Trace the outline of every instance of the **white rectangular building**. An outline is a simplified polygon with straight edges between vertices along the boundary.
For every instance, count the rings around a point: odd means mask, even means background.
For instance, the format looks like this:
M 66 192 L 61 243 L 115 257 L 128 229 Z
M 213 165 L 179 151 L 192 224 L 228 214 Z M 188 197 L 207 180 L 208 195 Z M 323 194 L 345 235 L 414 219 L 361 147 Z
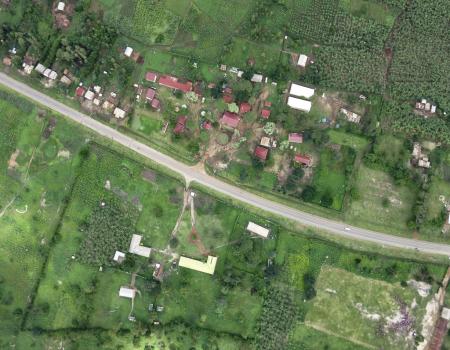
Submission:
M 306 67 L 306 65 L 308 58 L 306 55 L 302 54 L 301 53 L 298 59 L 297 64 L 297 65 L 302 67 Z
M 121 286 L 119 292 L 119 296 L 122 297 L 132 299 L 134 299 L 136 292 L 136 291 L 137 290 L 126 287 Z
M 259 236 L 264 237 L 262 238 L 267 238 L 269 234 L 269 229 L 259 225 L 252 222 L 249 222 L 246 229 L 250 232 Z
M 309 99 L 314 95 L 315 91 L 314 89 L 303 86 L 298 84 L 292 83 L 290 89 L 289 94 L 293 96 L 300 97 L 304 97 L 308 99 Z
M 289 107 L 306 112 L 309 112 L 311 108 L 312 104 L 310 101 L 305 100 L 290 96 L 289 95 L 287 103 Z

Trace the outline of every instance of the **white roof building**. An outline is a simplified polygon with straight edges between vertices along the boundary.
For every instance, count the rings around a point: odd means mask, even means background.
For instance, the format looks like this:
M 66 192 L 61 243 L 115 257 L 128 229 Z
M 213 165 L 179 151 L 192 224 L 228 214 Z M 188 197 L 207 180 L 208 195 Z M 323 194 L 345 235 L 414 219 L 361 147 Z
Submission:
M 51 70 L 49 74 L 48 78 L 52 80 L 56 80 L 58 75 L 55 71 Z
M 206 262 L 204 262 L 181 256 L 179 262 L 179 266 L 205 273 L 212 275 L 214 274 L 215 268 L 217 261 L 217 257 L 209 256 L 208 257 Z
M 114 256 L 113 259 L 116 262 L 120 263 L 124 260 L 126 255 L 125 254 L 125 253 L 118 251 L 116 251 Z
M 450 321 L 450 309 L 445 307 L 442 309 L 441 316 L 442 318 L 446 320 Z
M 131 56 L 133 52 L 133 48 L 129 47 L 126 47 L 125 52 L 124 50 L 124 55 L 128 57 L 132 57 Z
M 28 64 L 24 62 L 22 65 L 24 73 L 28 74 L 27 75 L 31 74 L 31 71 L 32 73 L 34 67 L 33 66 Z
M 308 61 L 308 56 L 304 55 L 305 54 L 300 54 L 299 59 L 298 57 L 297 65 L 302 67 L 306 67 L 307 59 Z
M 88 100 L 93 100 L 95 96 L 95 93 L 93 91 L 89 90 L 85 93 L 84 97 Z
M 292 83 L 290 89 L 289 94 L 298 97 L 304 97 L 308 99 L 309 99 L 314 95 L 315 91 L 314 89 L 302 86 L 298 84 Z
M 136 291 L 137 290 L 126 287 L 121 286 L 119 292 L 119 296 L 122 297 L 132 299 L 134 299 L 136 292 Z
M 125 118 L 126 112 L 123 110 L 117 107 L 115 108 L 113 113 L 116 118 L 121 119 Z
M 48 68 L 44 70 L 43 75 L 48 78 L 50 77 L 51 69 Z
M 291 108 L 299 110 L 306 112 L 309 112 L 311 108 L 312 104 L 310 101 L 305 100 L 290 96 L 289 95 L 287 103 Z
M 261 74 L 254 74 L 251 79 L 251 82 L 260 83 L 263 81 L 263 75 Z
M 45 69 L 46 70 L 45 66 L 43 66 L 43 65 L 39 63 L 35 68 L 36 71 L 42 74 L 44 74 Z
M 60 11 L 64 11 L 65 7 L 65 3 L 61 1 L 59 3 L 58 1 L 57 10 Z
M 347 120 L 350 122 L 356 123 L 360 123 L 361 117 L 361 116 L 344 108 L 341 108 L 340 112 L 344 114 L 345 115 Z
M 129 252 L 137 255 L 145 257 L 149 257 L 151 253 L 151 248 L 143 246 L 140 245 L 143 236 L 139 235 L 133 234 L 130 244 L 129 248 Z
M 266 238 L 268 237 L 270 231 L 266 228 L 256 224 L 252 222 L 249 222 L 246 229 L 250 232 L 259 236 Z

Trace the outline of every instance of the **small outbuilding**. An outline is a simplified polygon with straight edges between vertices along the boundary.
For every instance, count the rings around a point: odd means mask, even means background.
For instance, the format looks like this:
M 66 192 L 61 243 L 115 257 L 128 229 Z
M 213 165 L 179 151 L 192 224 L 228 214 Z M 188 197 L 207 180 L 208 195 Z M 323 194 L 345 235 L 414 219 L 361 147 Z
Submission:
M 119 291 L 119 296 L 122 297 L 130 299 L 134 299 L 135 298 L 136 290 L 131 288 L 122 286 Z
M 308 58 L 309 57 L 303 54 L 300 54 L 297 62 L 297 65 L 304 68 L 305 67 L 306 67 L 307 62 Z
M 270 232 L 269 229 L 252 222 L 249 222 L 247 226 L 246 230 L 251 233 L 259 236 L 265 238 L 267 238 Z
M 124 51 L 124 55 L 127 57 L 131 57 L 131 56 L 133 52 L 133 48 L 129 47 L 125 47 L 127 48 Z
M 265 147 L 261 146 L 257 146 L 255 149 L 254 154 L 255 157 L 262 161 L 266 161 L 268 156 L 269 149 Z
M 303 134 L 299 133 L 290 133 L 288 136 L 288 142 L 292 143 L 296 143 L 300 144 L 303 143 Z
M 57 7 L 57 11 L 63 12 L 65 9 L 65 3 L 61 1 L 59 3 L 58 1 Z
M 308 155 L 296 154 L 298 155 L 295 155 L 294 161 L 299 164 L 300 164 L 304 165 L 308 167 L 312 165 L 312 158 Z
M 130 253 L 149 258 L 151 253 L 151 248 L 139 245 L 141 244 L 142 237 L 141 235 L 133 234 L 132 238 L 130 243 L 129 250 Z
M 116 251 L 114 257 L 113 256 L 113 261 L 114 261 L 120 264 L 121 263 L 124 261 L 126 256 L 125 253 L 118 251 Z
M 145 76 L 145 80 L 151 82 L 156 82 L 158 77 L 158 74 L 154 72 L 147 72 Z
M 126 115 L 126 112 L 122 109 L 121 109 L 118 107 L 116 107 L 113 112 L 114 116 L 118 119 L 124 119 Z

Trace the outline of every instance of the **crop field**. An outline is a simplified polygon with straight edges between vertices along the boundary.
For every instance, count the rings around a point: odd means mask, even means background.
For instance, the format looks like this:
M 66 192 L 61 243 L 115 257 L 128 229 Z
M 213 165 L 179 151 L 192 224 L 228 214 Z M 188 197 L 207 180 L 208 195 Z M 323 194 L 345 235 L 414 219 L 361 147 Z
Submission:
M 409 186 L 399 186 L 395 185 L 389 175 L 379 170 L 374 170 L 362 165 L 358 171 L 357 180 L 355 186 L 361 198 L 353 199 L 350 207 L 346 213 L 346 220 L 355 224 L 361 224 L 370 228 L 383 230 L 394 233 L 407 234 L 408 230 L 406 224 L 411 214 L 411 209 L 415 199 L 415 194 Z
M 173 41 L 180 18 L 175 14 L 167 9 L 164 1 L 157 1 L 149 2 L 145 0 L 133 0 L 125 3 L 117 0 L 97 0 L 105 11 L 105 16 L 106 20 L 118 28 L 123 34 L 147 44 L 169 44 Z
M 421 329 L 421 320 L 425 312 L 425 305 L 429 298 L 422 298 L 417 292 L 410 288 L 356 276 L 346 271 L 324 266 L 316 283 L 317 296 L 306 318 L 306 324 L 316 329 L 331 333 L 369 347 L 378 346 L 387 349 L 395 349 L 402 348 L 409 349 L 414 347 L 414 338 L 408 334 L 413 329 Z M 400 323 L 401 318 L 407 318 L 407 322 Z

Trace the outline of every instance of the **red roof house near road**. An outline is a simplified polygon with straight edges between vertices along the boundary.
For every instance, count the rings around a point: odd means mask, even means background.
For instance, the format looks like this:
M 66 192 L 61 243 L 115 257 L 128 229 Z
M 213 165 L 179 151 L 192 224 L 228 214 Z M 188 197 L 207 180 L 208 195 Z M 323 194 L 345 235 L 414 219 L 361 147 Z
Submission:
M 160 109 L 161 105 L 160 101 L 156 98 L 154 98 L 151 102 L 151 107 L 158 110 Z
M 247 102 L 243 102 L 240 104 L 239 113 L 242 114 L 247 113 L 251 111 L 251 105 Z
M 290 133 L 288 136 L 288 141 L 291 143 L 303 143 L 303 134 L 297 133 Z
M 182 91 L 185 93 L 192 91 L 193 86 L 192 82 L 188 81 L 183 83 L 178 81 L 178 78 L 172 76 L 166 75 L 162 75 L 159 80 L 159 84 L 166 87 Z
M 156 91 L 153 89 L 149 88 L 148 90 L 147 88 L 146 95 L 146 99 L 150 101 L 152 101 L 154 98 L 156 94 Z
M 263 109 L 261 112 L 261 116 L 265 119 L 268 119 L 270 117 L 271 111 L 267 109 Z
M 257 146 L 255 149 L 254 153 L 255 157 L 256 157 L 264 162 L 267 158 L 269 150 L 266 148 L 261 146 Z
M 145 79 L 146 81 L 155 82 L 157 81 L 158 75 L 156 73 L 152 72 L 147 72 L 145 76 Z
M 86 91 L 87 90 L 83 87 L 79 86 L 80 87 L 77 87 L 75 92 L 77 97 L 83 97 Z
M 236 128 L 238 125 L 240 121 L 240 117 L 236 114 L 231 112 L 225 111 L 219 121 L 219 123 L 228 127 L 232 128 Z
M 312 162 L 312 161 L 311 157 L 307 155 L 298 154 L 296 155 L 295 156 L 294 161 L 300 164 L 306 165 L 307 166 L 311 166 Z
M 173 131 L 176 134 L 180 134 L 184 132 L 186 128 L 187 116 L 181 116 L 177 118 L 177 123 Z

